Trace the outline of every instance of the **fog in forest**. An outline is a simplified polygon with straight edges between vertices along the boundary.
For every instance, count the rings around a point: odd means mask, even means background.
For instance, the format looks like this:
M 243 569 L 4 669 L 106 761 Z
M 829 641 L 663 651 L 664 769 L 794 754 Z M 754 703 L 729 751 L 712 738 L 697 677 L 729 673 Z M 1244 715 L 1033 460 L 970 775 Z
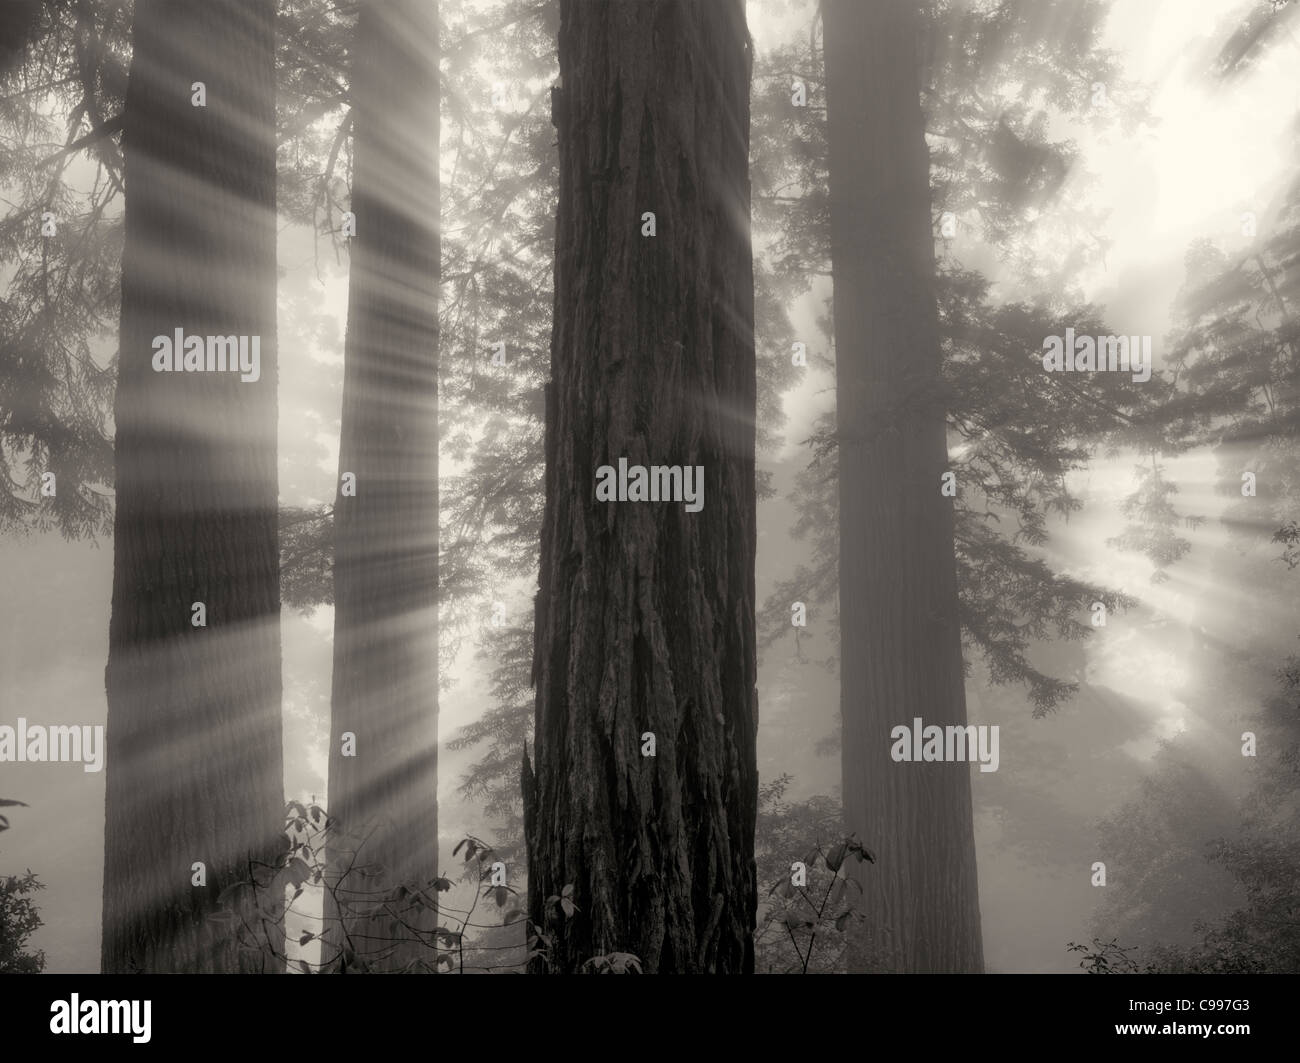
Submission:
M 337 964 L 471 973 L 604 967 L 780 973 L 886 970 L 1296 972 L 1300 953 L 1292 912 L 1300 868 L 1300 436 L 1300 4 L 1267 0 L 760 0 L 712 5 L 505 0 L 375 2 L 176 0 L 171 24 L 146 0 L 16 3 L 0 31 L 0 724 L 0 887 L 44 921 L 21 945 L 53 974 L 113 969 L 331 971 Z M 325 841 L 327 813 L 377 862 L 352 911 L 329 888 L 344 845 Z M 278 845 L 274 750 L 281 749 L 289 851 Z M 234 924 L 259 902 L 270 937 L 238 936 Z M 252 850 L 271 856 L 254 890 L 236 881 Z M 84 757 L 58 759 L 56 727 L 75 727 Z M 657 476 L 655 501 L 636 502 L 631 469 Z

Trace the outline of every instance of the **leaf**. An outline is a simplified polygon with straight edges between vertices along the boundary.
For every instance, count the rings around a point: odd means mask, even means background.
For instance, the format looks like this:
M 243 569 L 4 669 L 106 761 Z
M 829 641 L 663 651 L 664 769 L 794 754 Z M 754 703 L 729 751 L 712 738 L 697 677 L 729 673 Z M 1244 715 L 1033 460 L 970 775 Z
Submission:
M 562 888 L 561 897 L 570 898 L 573 896 L 574 890 L 574 884 L 567 884 Z
M 221 891 L 218 896 L 217 900 L 218 906 L 230 907 L 234 907 L 237 900 L 237 895 L 243 890 L 247 888 L 247 883 L 240 881 L 236 881 Z
M 638 974 L 642 972 L 641 962 L 635 954 L 619 952 L 609 954 L 610 966 L 618 973 L 626 973 L 633 971 Z
M 837 931 L 843 932 L 851 916 L 851 910 L 846 909 L 836 918 L 834 926 Z
M 300 958 L 297 962 L 302 974 L 311 974 L 311 969 L 307 962 Z
M 846 880 L 842 878 L 837 878 L 830 895 L 829 902 L 832 906 L 838 905 L 843 896 L 846 886 Z
M 449 878 L 441 877 L 434 880 L 433 885 L 434 889 L 441 892 L 451 891 L 453 884 Z
M 560 903 L 561 907 L 567 916 L 571 917 L 576 913 L 577 909 L 573 902 L 566 897 L 560 899 Z
M 521 909 L 517 907 L 513 907 L 503 914 L 503 923 L 507 924 L 512 923 L 520 919 L 523 913 Z
M 510 896 L 509 892 L 505 886 L 496 886 L 494 892 L 494 898 L 498 907 L 504 907 Z
M 856 837 L 856 835 L 851 835 L 848 840 L 849 844 L 849 852 L 852 853 L 859 862 L 864 861 L 874 863 L 875 857 Z
M 790 899 L 794 896 L 795 888 L 790 880 L 788 878 L 779 885 L 778 891 L 780 896 L 785 899 Z
M 467 838 L 461 840 L 453 850 L 453 856 L 458 855 L 461 848 L 469 843 L 469 839 Z
M 298 887 L 311 878 L 312 869 L 306 862 L 296 857 L 288 863 L 287 874 L 293 886 Z
M 828 851 L 825 858 L 828 869 L 833 872 L 837 872 L 842 864 L 848 848 L 848 841 L 842 841 Z
M 311 931 L 304 931 L 301 935 L 298 942 L 299 946 L 303 946 L 310 942 L 315 936 Z
M 15 806 L 22 807 L 29 807 L 23 802 L 12 799 L 0 799 L 0 807 L 11 807 Z

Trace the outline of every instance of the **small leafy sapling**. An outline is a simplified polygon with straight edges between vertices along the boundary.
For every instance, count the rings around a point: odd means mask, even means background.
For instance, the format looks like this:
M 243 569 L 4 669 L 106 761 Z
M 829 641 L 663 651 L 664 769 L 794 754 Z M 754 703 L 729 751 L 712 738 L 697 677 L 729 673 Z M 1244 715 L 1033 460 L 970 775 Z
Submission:
M 852 833 L 824 849 L 818 844 L 792 865 L 790 873 L 777 880 L 769 890 L 765 914 L 756 933 L 756 939 L 761 940 L 767 933 L 784 931 L 797 957 L 799 973 L 808 973 L 818 941 L 822 942 L 823 952 L 832 951 L 832 964 L 845 949 L 845 936 L 852 922 L 865 921 L 857 903 L 863 888 L 849 872 L 848 864 L 875 863 L 875 857 Z
M 553 907 L 558 905 L 559 910 L 567 917 L 572 917 L 582 910 L 572 900 L 574 893 L 574 885 L 571 883 L 564 886 L 560 894 L 548 896 L 544 902 L 549 916 Z
M 554 943 L 553 937 L 540 928 L 529 919 L 526 925 L 527 929 L 526 946 L 527 944 L 526 962 L 537 959 L 545 966 L 550 966 L 550 956 Z
M 502 951 L 516 946 L 475 944 L 470 931 L 489 936 L 516 926 L 523 932 L 526 922 L 518 903 L 518 890 L 506 881 L 506 866 L 489 843 L 471 835 L 459 841 L 452 855 L 463 856 L 462 882 L 474 883 L 468 910 L 455 908 L 450 896 L 458 887 L 452 876 L 441 873 L 427 881 L 379 885 L 388 872 L 379 864 L 361 862 L 370 832 L 348 833 L 318 805 L 290 801 L 285 814 L 286 849 L 273 864 L 250 864 L 246 873 L 219 894 L 220 909 L 209 918 L 224 924 L 223 933 L 235 933 L 243 951 L 261 956 L 263 970 L 294 970 L 302 973 L 441 972 L 519 970 L 526 961 L 521 932 L 517 957 L 508 963 Z M 291 944 L 313 951 L 309 957 L 288 955 L 283 932 L 284 918 L 291 913 L 312 928 L 295 928 Z M 318 913 L 294 908 L 311 890 L 332 900 L 323 919 Z M 481 901 L 491 901 L 501 920 L 475 921 L 475 915 Z M 406 955 L 413 941 L 423 952 L 395 969 L 393 958 L 401 948 Z M 428 927 L 430 910 L 446 923 Z M 475 950 L 487 957 L 487 964 L 476 964 Z M 325 857 L 328 847 L 337 863 L 331 868 Z M 364 940 L 351 940 L 359 924 Z M 541 937 L 528 948 L 547 943 Z
M 1067 944 L 1067 951 L 1083 954 L 1078 966 L 1090 974 L 1138 974 L 1151 972 L 1152 968 L 1139 964 L 1132 954 L 1137 950 L 1137 946 L 1120 946 L 1116 938 L 1106 942 L 1094 937 L 1088 944 L 1071 942 Z
M 1280 559 L 1292 570 L 1300 566 L 1300 523 L 1291 519 L 1273 534 L 1272 541 L 1283 545 L 1284 549 Z
M 0 876 L 0 974 L 39 974 L 44 970 L 46 961 L 44 952 L 40 950 L 27 951 L 29 937 L 44 925 L 33 898 L 36 892 L 46 887 L 29 868 L 24 875 Z M 13 800 L 5 804 L 20 804 Z

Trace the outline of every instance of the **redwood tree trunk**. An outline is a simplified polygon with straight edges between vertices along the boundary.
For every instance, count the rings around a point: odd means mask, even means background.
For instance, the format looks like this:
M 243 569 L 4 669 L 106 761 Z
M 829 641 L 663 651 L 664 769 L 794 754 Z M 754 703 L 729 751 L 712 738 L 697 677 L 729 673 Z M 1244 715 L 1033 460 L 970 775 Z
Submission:
M 902 972 L 982 970 L 982 953 L 968 763 L 895 763 L 891 758 L 891 728 L 921 718 L 926 726 L 966 723 L 951 503 L 939 490 L 947 458 L 929 185 L 929 161 L 919 92 L 919 12 L 916 0 L 824 0 L 840 482 L 840 574 L 843 794 L 847 824 L 878 857 L 863 873 L 866 926 L 850 951 L 853 969 Z
M 551 375 L 547 404 L 545 509 L 535 627 L 536 771 L 524 774 L 530 917 L 554 938 L 549 970 L 573 971 L 594 955 L 635 953 L 647 972 L 751 972 L 756 895 L 753 849 L 757 797 L 754 602 L 755 508 L 755 374 L 748 168 L 750 48 L 741 0 L 694 4 L 666 0 L 606 4 L 562 1 L 559 52 L 562 86 L 552 96 L 561 154 Z M 687 513 L 682 502 L 596 501 L 596 470 L 622 458 L 634 465 L 704 466 L 703 509 Z M 655 213 L 656 236 L 642 236 L 645 212 Z M 577 909 L 568 915 L 549 897 L 564 895 Z M 654 733 L 656 756 L 642 754 L 645 733 Z
M 427 883 L 437 875 L 438 469 L 439 112 L 437 6 L 429 0 L 376 0 L 361 6 L 352 66 L 354 167 L 352 207 L 357 227 L 351 253 L 340 457 L 340 489 L 335 508 L 335 634 L 328 808 L 340 831 L 330 849 L 331 876 L 343 905 L 331 905 L 323 957 L 326 962 L 345 944 L 371 970 L 396 970 L 420 959 L 433 966 L 433 952 L 420 941 L 435 924 L 435 912 L 417 903 L 395 903 L 392 913 L 368 919 L 349 909 L 348 901 L 371 903 L 398 884 Z M 355 858 L 355 865 L 383 868 L 380 876 L 342 875 Z M 345 473 L 355 475 L 356 495 L 343 494 Z M 355 736 L 355 756 L 343 756 L 347 732 Z
M 283 818 L 276 458 L 274 0 L 136 0 L 132 65 L 125 107 L 126 212 L 116 419 L 116 516 L 107 688 L 106 837 L 102 966 L 104 972 L 261 970 L 268 954 L 238 954 L 232 925 L 207 922 L 221 889 L 282 849 Z M 153 372 L 153 338 L 184 334 L 260 336 L 260 380 L 245 383 L 236 372 Z M 193 81 L 206 87 L 207 107 L 191 106 Z M 195 602 L 206 605 L 207 626 L 191 625 Z M 284 951 L 277 927 L 270 925 L 264 943 Z M 195 862 L 205 864 L 206 886 L 192 886 Z

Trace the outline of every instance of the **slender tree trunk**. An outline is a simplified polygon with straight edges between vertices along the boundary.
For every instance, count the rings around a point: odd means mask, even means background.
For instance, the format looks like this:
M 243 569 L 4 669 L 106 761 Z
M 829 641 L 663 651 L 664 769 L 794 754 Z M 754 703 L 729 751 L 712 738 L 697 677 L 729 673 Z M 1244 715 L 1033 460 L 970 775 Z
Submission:
M 352 207 L 358 228 L 352 242 L 340 455 L 340 487 L 335 509 L 335 628 L 328 810 L 344 833 L 330 849 L 331 876 L 342 902 L 326 940 L 325 959 L 345 944 L 369 970 L 397 970 L 419 959 L 433 966 L 433 953 L 419 941 L 436 923 L 436 913 L 416 902 L 396 901 L 379 917 L 363 917 L 349 908 L 348 900 L 374 902 L 382 891 L 410 883 L 426 884 L 437 875 L 438 473 L 439 100 L 437 6 L 429 0 L 377 0 L 361 7 L 353 56 L 353 122 L 355 154 Z M 384 871 L 378 878 L 344 873 L 352 863 Z M 355 756 L 346 755 L 346 734 L 355 735 Z
M 239 954 L 232 925 L 207 922 L 222 888 L 249 874 L 249 860 L 271 860 L 283 847 L 283 814 L 276 458 L 274 0 L 137 0 L 125 118 L 127 201 L 123 260 L 119 379 L 116 397 L 116 517 L 107 689 L 106 838 L 102 967 L 104 972 L 263 969 L 267 953 Z M 238 372 L 154 372 L 154 337 L 173 338 L 176 328 L 188 336 L 250 336 L 260 338 L 260 378 L 246 383 Z M 284 949 L 278 925 L 255 923 L 264 943 Z M 204 82 L 207 107 L 192 106 L 193 82 Z M 206 608 L 206 626 L 194 626 L 194 602 Z M 195 862 L 205 865 L 206 885 L 194 886 Z
M 751 972 L 756 899 L 753 847 L 757 797 L 754 602 L 755 506 L 755 373 L 748 167 L 750 48 L 741 0 L 695 4 L 668 1 L 604 3 L 562 2 L 559 50 L 562 87 L 553 93 L 553 118 L 559 130 L 560 176 L 551 382 L 547 398 L 546 495 L 535 633 L 536 775 L 524 765 L 530 915 L 554 940 L 549 970 L 572 971 L 593 956 L 619 951 L 636 954 L 647 972 Z M 689 513 L 682 502 L 597 501 L 596 470 L 622 458 L 632 465 L 703 466 L 703 509 Z M 646 211 L 655 213 L 656 235 L 643 235 Z M 647 732 L 654 735 L 656 756 L 643 756 Z M 571 915 L 550 897 L 577 905 Z
M 918 70 L 920 19 L 916 0 L 824 0 L 840 482 L 840 573 L 843 793 L 847 824 L 879 858 L 863 871 L 866 928 L 850 950 L 854 969 L 893 971 L 980 971 L 982 954 L 968 763 L 895 763 L 891 758 L 891 729 L 898 725 L 965 725 L 966 718 L 954 553 L 952 503 L 941 495 L 941 476 L 947 466 L 945 401 L 942 387 L 927 149 Z

